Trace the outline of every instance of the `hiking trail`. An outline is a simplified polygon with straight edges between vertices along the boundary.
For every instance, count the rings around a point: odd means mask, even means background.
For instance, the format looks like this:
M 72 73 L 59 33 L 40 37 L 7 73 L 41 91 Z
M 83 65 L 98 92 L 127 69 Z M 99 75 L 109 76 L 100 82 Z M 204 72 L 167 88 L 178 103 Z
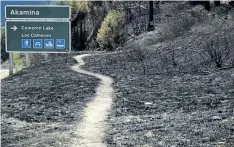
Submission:
M 83 60 L 84 56 L 85 57 L 91 56 L 91 54 L 82 54 L 84 55 L 79 55 L 74 57 L 78 64 L 72 66 L 72 69 L 77 72 L 88 75 L 93 76 L 99 79 L 100 81 L 99 85 L 98 86 L 95 90 L 96 94 L 92 101 L 90 101 L 84 109 L 83 114 L 84 112 L 83 118 L 79 124 L 75 133 L 77 135 L 77 139 L 78 141 L 74 143 L 74 146 L 90 147 L 94 147 L 96 146 L 100 147 L 104 147 L 106 146 L 104 142 L 103 142 L 105 127 L 105 121 L 107 117 L 108 113 L 111 108 L 113 93 L 113 80 L 111 77 L 96 73 L 94 73 L 83 69 L 80 67 L 86 63 Z

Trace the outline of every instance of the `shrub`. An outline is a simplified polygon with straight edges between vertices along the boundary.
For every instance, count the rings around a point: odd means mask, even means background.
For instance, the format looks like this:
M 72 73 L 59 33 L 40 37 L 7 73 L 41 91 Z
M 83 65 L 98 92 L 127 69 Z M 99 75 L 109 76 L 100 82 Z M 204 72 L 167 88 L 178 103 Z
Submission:
M 24 67 L 24 63 L 22 59 L 20 58 L 20 54 L 18 53 L 14 53 L 13 56 L 14 65 L 16 72 L 20 70 Z
M 122 43 L 123 43 L 124 39 L 124 13 L 121 11 L 110 11 L 104 20 L 102 24 L 100 29 L 99 29 L 97 37 L 97 41 L 99 45 L 102 50 L 112 50 L 118 45 Z
M 172 40 L 183 35 L 184 34 L 190 31 L 192 27 L 196 25 L 197 23 L 201 23 L 205 20 L 207 19 L 207 13 L 202 10 L 201 7 L 197 6 L 189 11 L 180 11 L 176 10 L 179 12 L 174 11 L 169 13 L 175 13 L 169 17 L 171 18 L 167 21 L 169 22 L 164 23 L 158 28 L 161 35 L 160 41 L 171 40 Z
M 76 13 L 80 12 L 85 13 L 88 9 L 88 1 L 84 0 L 78 0 L 74 1 L 68 1 L 68 5 L 71 6 L 71 12 L 72 18 Z
M 148 61 L 147 63 L 149 56 L 150 52 L 149 51 L 147 48 L 142 45 L 140 45 L 142 44 L 138 42 L 136 43 L 132 45 L 131 44 L 131 49 L 126 52 L 126 60 L 130 62 L 134 62 L 137 63 L 139 69 L 142 69 L 142 74 L 145 75 L 146 75 L 148 71 L 147 66 L 148 68 Z
M 233 37 L 229 34 L 226 32 L 218 35 L 215 35 L 209 38 L 206 46 L 206 50 L 209 56 L 211 61 L 219 68 L 223 67 L 224 64 L 229 62 L 230 65 L 232 65 L 233 59 L 233 49 L 232 49 L 234 44 L 233 43 Z

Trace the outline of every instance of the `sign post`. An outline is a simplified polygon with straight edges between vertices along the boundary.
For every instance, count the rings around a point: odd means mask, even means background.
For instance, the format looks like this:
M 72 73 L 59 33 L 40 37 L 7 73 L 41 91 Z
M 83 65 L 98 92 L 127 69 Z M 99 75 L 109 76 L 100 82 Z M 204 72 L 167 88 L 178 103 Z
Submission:
M 9 75 L 13 75 L 14 64 L 13 61 L 13 53 L 9 53 L 10 66 L 9 71 Z
M 31 65 L 30 60 L 30 54 L 28 53 L 26 53 L 26 67 L 29 67 Z

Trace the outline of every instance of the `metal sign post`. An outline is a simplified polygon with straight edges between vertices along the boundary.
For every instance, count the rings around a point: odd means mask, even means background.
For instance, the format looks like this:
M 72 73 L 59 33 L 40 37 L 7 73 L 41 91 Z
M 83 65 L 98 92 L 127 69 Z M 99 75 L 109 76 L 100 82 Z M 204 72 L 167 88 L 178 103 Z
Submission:
M 49 55 L 48 53 L 45 53 L 44 60 L 47 61 L 48 61 Z
M 31 64 L 30 59 L 30 54 L 28 53 L 26 53 L 26 67 L 30 67 Z
M 9 69 L 9 75 L 13 75 L 14 71 L 13 73 L 14 66 L 13 59 L 13 53 L 9 53 L 9 62 L 10 60 Z

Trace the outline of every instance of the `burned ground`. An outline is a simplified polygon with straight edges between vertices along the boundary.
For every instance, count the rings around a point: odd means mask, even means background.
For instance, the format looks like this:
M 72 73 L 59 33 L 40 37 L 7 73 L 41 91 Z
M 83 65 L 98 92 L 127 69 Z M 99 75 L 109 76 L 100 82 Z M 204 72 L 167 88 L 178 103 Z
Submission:
M 70 66 L 76 64 L 76 61 L 69 55 L 67 64 L 62 60 L 53 61 L 36 66 L 25 69 L 16 74 L 1 81 L 2 86 L 1 93 L 1 111 L 2 115 L 1 134 L 1 145 L 5 147 L 16 146 L 58 146 L 62 144 L 65 146 L 69 146 L 70 141 L 74 137 L 72 133 L 75 125 L 82 119 L 82 111 L 86 104 L 94 97 L 95 91 L 94 91 L 99 81 L 95 78 L 80 74 L 70 69 Z
M 234 86 L 233 79 L 234 69 L 212 72 L 204 74 L 194 73 L 195 74 L 169 75 L 163 74 L 143 75 L 142 70 L 139 65 L 132 62 L 127 62 L 125 57 L 127 53 L 123 52 L 117 54 L 96 56 L 92 58 L 87 58 L 85 68 L 96 72 L 109 75 L 115 78 L 115 95 L 114 102 L 111 113 L 108 120 L 108 124 L 106 140 L 110 146 L 213 146 L 217 145 L 230 146 L 234 145 L 234 93 Z
M 181 36 L 169 41 L 161 42 L 157 40 L 160 36 L 157 31 L 140 35 L 137 40 L 130 43 L 124 47 L 120 53 L 95 56 L 85 59 L 87 64 L 83 67 L 89 70 L 108 75 L 115 79 L 114 87 L 116 91 L 111 113 L 108 120 L 108 125 L 106 139 L 110 146 L 207 146 L 225 146 L 230 147 L 234 145 L 234 68 L 217 68 L 210 58 L 206 51 L 207 38 L 215 32 L 221 34 L 224 32 L 232 38 L 232 32 L 230 27 L 219 29 L 211 29 L 204 25 L 202 30 L 196 30 L 197 26 L 193 28 L 188 32 Z M 229 46 L 232 51 L 233 46 Z

